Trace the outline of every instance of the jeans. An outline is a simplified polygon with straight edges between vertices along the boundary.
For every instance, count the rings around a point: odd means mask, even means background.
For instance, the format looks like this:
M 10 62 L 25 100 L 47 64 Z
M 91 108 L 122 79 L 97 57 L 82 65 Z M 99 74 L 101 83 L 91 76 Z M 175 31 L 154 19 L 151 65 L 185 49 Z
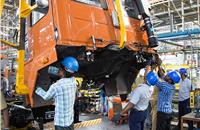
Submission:
M 66 126 L 64 127 L 55 125 L 55 130 L 74 130 L 74 124 L 69 125 L 71 126 Z
M 108 97 L 103 96 L 102 95 L 100 99 L 101 105 L 100 110 L 103 115 L 104 113 L 107 114 L 108 112 Z

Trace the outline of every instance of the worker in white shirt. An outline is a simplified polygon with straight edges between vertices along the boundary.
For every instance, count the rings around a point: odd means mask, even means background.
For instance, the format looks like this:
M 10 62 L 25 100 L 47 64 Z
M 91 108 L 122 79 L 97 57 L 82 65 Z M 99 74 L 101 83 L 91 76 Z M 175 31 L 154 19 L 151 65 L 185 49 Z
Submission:
M 181 76 L 181 80 L 179 88 L 179 97 L 178 95 L 179 99 L 178 97 L 179 102 L 178 104 L 179 116 L 179 120 L 178 127 L 180 130 L 181 117 L 191 112 L 190 105 L 190 92 L 192 89 L 192 85 L 191 80 L 187 78 L 188 74 L 186 69 L 185 68 L 181 68 L 179 71 L 179 72 Z M 193 124 L 192 122 L 188 122 L 189 129 L 187 130 L 193 130 Z
M 152 91 L 150 88 L 150 86 L 155 85 L 158 81 L 157 75 L 153 72 L 149 72 L 146 77 L 146 81 L 142 84 L 141 84 L 135 89 L 133 91 L 130 96 L 130 98 L 129 102 L 125 108 L 121 111 L 120 115 L 123 116 L 127 116 L 128 111 L 130 111 L 129 116 L 129 126 L 130 130 L 143 130 L 144 128 L 144 122 L 146 118 L 147 114 L 147 110 L 149 103 L 149 101 L 153 92 Z

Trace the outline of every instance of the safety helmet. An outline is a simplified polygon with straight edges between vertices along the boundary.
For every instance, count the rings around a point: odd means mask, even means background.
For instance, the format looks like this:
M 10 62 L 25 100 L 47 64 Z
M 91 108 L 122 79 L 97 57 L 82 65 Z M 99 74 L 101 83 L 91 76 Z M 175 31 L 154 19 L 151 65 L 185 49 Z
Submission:
M 179 68 L 179 73 L 182 74 L 187 75 L 187 70 L 185 68 L 181 68 L 180 70 Z
M 152 71 L 148 73 L 146 77 L 147 83 L 147 84 L 151 85 L 155 85 L 158 81 L 158 79 L 157 75 L 153 72 Z
M 171 79 L 174 83 L 179 83 L 179 82 L 181 78 L 178 72 L 176 71 L 171 71 L 172 72 L 168 72 L 167 76 L 168 75 Z
M 61 62 L 61 64 L 68 70 L 65 70 L 71 73 L 75 73 L 73 72 L 78 71 L 79 65 L 77 60 L 73 57 L 68 57 L 64 58 Z

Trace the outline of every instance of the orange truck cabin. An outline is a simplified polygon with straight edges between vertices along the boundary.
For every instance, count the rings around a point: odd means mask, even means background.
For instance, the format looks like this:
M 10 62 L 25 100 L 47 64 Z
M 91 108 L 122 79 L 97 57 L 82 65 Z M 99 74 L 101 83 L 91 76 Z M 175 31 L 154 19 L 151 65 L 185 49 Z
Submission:
M 27 104 L 31 104 L 32 108 L 37 108 L 52 105 L 51 101 L 47 102 L 43 101 L 40 97 L 34 94 L 35 87 L 39 86 L 47 90 L 49 86 L 53 83 L 56 78 L 50 75 L 48 71 L 49 66 L 59 67 L 59 63 L 64 57 L 69 56 L 76 57 L 81 67 L 76 75 L 82 77 L 85 81 L 92 80 L 99 84 L 100 83 L 104 84 L 107 95 L 119 95 L 128 94 L 131 90 L 131 86 L 135 79 L 140 69 L 145 67 L 148 60 L 152 58 L 155 52 L 153 48 L 157 46 L 157 40 L 154 35 L 153 28 L 151 23 L 147 6 L 143 4 L 149 2 L 146 0 L 121 0 L 120 3 L 123 16 L 125 31 L 125 43 L 123 48 L 119 48 L 120 38 L 123 35 L 120 33 L 120 29 L 119 13 L 116 8 L 116 0 L 39 0 L 38 8 L 33 11 L 27 19 L 27 23 L 26 26 L 28 34 L 28 41 L 25 46 L 26 57 L 25 70 L 25 83 L 29 89 L 29 94 Z M 34 0 L 29 0 L 29 5 L 33 5 L 37 2 Z

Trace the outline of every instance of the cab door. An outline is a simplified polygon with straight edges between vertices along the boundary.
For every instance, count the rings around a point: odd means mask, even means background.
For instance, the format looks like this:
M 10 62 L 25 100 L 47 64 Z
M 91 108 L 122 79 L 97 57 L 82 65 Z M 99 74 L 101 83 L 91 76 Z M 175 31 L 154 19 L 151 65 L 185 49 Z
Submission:
M 39 84 L 38 83 L 38 72 L 39 70 L 56 61 L 57 59 L 55 48 L 56 43 L 55 39 L 54 30 L 53 20 L 52 11 L 52 7 L 51 2 L 47 0 L 48 2 L 48 7 L 40 8 L 39 7 L 31 12 L 30 16 L 26 19 L 28 19 L 27 25 L 28 39 L 26 46 L 26 51 L 27 61 L 25 64 L 25 83 L 29 88 L 29 96 L 30 102 L 32 107 L 36 107 L 50 104 L 53 102 L 44 102 L 41 97 L 38 96 L 34 94 L 35 86 Z M 41 86 L 45 89 L 49 89 L 48 88 L 50 84 L 47 80 L 43 80 L 43 82 L 39 85 Z M 29 5 L 34 5 L 36 2 L 36 0 L 29 0 Z M 45 60 L 46 58 L 46 62 L 41 62 Z
M 93 36 L 97 39 L 112 40 L 116 39 L 115 38 L 112 22 L 112 20 L 109 14 L 108 9 L 103 9 L 102 4 L 103 1 L 105 5 L 106 0 L 71 0 L 70 4 L 69 2 L 71 8 L 70 9 L 71 26 L 73 31 L 72 37 L 72 41 L 88 42 L 88 39 L 90 39 L 92 35 Z

